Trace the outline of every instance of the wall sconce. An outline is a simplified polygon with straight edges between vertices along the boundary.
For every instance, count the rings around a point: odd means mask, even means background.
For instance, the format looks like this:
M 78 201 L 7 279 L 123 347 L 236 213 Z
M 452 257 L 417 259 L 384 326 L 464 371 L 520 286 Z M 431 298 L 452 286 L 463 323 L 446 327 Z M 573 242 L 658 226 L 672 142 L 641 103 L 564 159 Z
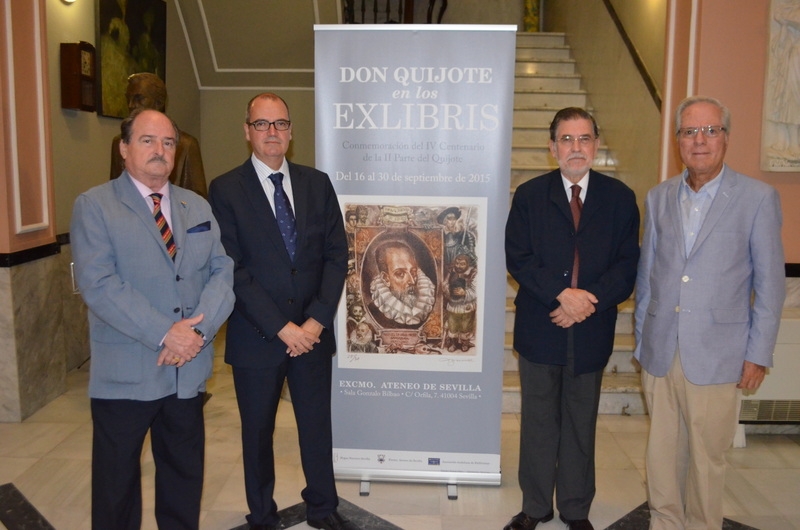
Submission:
M 76 1 L 74 0 L 62 0 L 63 3 L 68 4 L 68 5 L 73 3 L 74 2 Z

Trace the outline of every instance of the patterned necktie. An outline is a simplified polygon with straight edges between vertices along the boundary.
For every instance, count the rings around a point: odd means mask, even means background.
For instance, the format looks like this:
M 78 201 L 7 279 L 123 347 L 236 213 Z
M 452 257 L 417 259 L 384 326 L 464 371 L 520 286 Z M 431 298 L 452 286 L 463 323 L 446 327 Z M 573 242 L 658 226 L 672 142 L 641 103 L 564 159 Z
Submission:
M 570 202 L 570 207 L 576 232 L 579 225 L 582 207 L 582 202 L 580 198 L 581 187 L 576 184 L 571 186 L 572 194 Z M 578 284 L 579 262 L 579 257 L 577 243 L 577 235 L 574 253 L 573 269 L 571 279 L 571 287 L 576 289 Z
M 284 190 L 282 182 L 284 175 L 279 172 L 270 175 L 269 178 L 275 186 L 274 199 L 275 214 L 284 243 L 291 260 L 294 260 L 296 249 L 297 235 L 295 218 L 290 201 Z
M 172 232 L 161 210 L 161 202 L 162 194 L 154 193 L 149 196 L 152 198 L 154 205 L 153 215 L 157 226 L 170 256 L 174 262 L 177 251 Z

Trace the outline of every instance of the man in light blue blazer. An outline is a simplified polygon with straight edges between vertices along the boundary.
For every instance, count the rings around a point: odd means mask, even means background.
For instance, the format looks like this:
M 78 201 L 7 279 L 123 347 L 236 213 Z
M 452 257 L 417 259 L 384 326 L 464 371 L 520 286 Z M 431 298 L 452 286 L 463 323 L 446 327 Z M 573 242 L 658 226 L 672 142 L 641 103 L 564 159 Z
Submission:
M 642 365 L 642 382 L 651 422 L 646 458 L 648 497 L 651 516 L 650 529 L 720 529 L 723 521 L 722 503 L 725 463 L 724 452 L 731 446 L 737 423 L 737 389 L 757 390 L 771 363 L 785 295 L 784 255 L 781 240 L 781 212 L 778 192 L 768 185 L 738 173 L 723 164 L 730 131 L 730 112 L 715 98 L 697 96 L 685 99 L 676 110 L 676 134 L 685 171 L 649 191 L 645 206 L 645 228 L 636 284 L 636 357 Z
M 91 360 L 89 391 L 93 423 L 92 522 L 93 529 L 139 529 L 142 516 L 140 457 L 144 440 L 149 429 L 156 468 L 155 517 L 161 529 L 198 529 L 203 476 L 204 430 L 202 408 L 205 383 L 212 373 L 213 339 L 233 308 L 233 264 L 221 245 L 219 228 L 206 201 L 194 193 L 169 183 L 179 133 L 173 122 L 159 111 L 138 109 L 122 122 L 120 151 L 127 167 L 119 178 L 84 192 L 75 202 L 71 226 L 71 241 L 78 287 L 89 309 Z

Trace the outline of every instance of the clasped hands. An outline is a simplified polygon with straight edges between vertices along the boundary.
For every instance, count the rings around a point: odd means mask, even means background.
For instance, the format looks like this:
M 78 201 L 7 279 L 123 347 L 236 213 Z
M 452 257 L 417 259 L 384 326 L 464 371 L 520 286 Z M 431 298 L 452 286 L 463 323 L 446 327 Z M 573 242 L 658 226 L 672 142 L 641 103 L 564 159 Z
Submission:
M 278 337 L 287 345 L 286 353 L 293 357 L 299 356 L 312 350 L 315 344 L 320 342 L 319 336 L 324 328 L 320 323 L 313 318 L 309 317 L 300 327 L 292 322 L 288 322 L 278 333 Z
M 195 331 L 194 327 L 203 320 L 204 315 L 201 314 L 194 317 L 175 322 L 167 333 L 163 341 L 163 347 L 159 355 L 157 362 L 157 366 L 168 365 L 172 365 L 180 367 L 195 358 L 202 348 L 205 342 L 202 336 Z
M 559 294 L 556 298 L 561 305 L 550 313 L 551 321 L 558 326 L 564 328 L 568 328 L 575 324 L 583 321 L 596 311 L 595 306 L 598 302 L 597 298 L 591 293 L 582 289 L 568 288 Z

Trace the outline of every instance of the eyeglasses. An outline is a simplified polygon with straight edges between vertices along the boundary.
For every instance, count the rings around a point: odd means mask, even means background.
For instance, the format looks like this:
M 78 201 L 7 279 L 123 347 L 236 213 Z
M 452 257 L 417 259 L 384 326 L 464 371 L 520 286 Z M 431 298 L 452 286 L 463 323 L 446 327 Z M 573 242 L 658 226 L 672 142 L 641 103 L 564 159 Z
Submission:
M 291 121 L 287 120 L 278 120 L 271 122 L 267 120 L 257 120 L 253 122 L 246 122 L 249 126 L 253 127 L 256 131 L 268 131 L 272 125 L 278 131 L 285 131 L 289 129 L 291 125 Z
M 570 147 L 577 141 L 579 145 L 583 147 L 587 146 L 597 138 L 590 135 L 583 135 L 576 137 L 569 135 L 564 135 L 557 140 L 562 146 L 566 147 Z
M 710 138 L 715 138 L 727 131 L 726 128 L 720 125 L 715 126 L 693 127 L 689 127 L 678 129 L 677 136 L 682 139 L 692 139 L 697 136 L 698 132 L 702 132 L 705 137 Z

